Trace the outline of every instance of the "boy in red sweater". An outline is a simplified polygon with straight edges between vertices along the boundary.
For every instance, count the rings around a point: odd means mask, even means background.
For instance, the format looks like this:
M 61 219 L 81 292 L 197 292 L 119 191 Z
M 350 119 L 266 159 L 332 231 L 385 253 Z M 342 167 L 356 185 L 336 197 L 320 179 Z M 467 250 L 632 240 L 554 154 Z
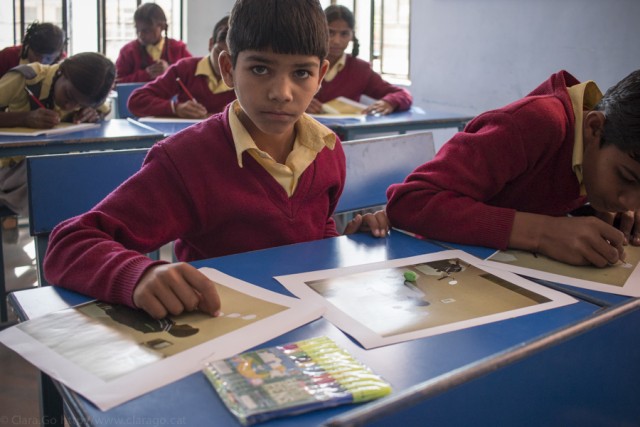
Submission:
M 640 244 L 640 76 L 640 70 L 632 73 L 602 95 L 593 81 L 581 83 L 565 71 L 557 72 L 526 97 L 502 108 L 482 114 L 469 123 L 464 131 L 457 134 L 440 150 L 433 160 L 419 167 L 401 183 L 389 187 L 387 212 L 392 225 L 430 238 L 500 249 L 513 248 L 535 252 L 571 264 L 605 266 L 625 259 L 624 244 Z M 587 201 L 590 209 L 597 211 L 595 216 L 576 216 L 575 209 L 583 210 Z
M 47 280 L 105 301 L 141 308 L 156 318 L 198 309 L 215 316 L 220 308 L 220 302 L 213 283 L 189 264 L 154 261 L 143 255 L 173 240 L 178 260 L 189 261 L 338 235 L 332 215 L 344 185 L 345 160 L 341 145 L 335 134 L 303 113 L 326 73 L 327 26 L 318 0 L 237 0 L 232 10 L 227 41 L 229 50 L 220 55 L 221 74 L 227 85 L 234 88 L 238 99 L 225 110 L 158 143 L 151 149 L 140 171 L 128 180 L 89 212 L 60 224 L 53 230 L 44 263 L 44 270 Z M 369 227 L 374 235 L 383 236 L 389 230 L 384 212 L 356 218 L 348 225 L 346 233 Z
M 203 58 L 198 57 L 184 58 L 168 68 L 163 75 L 139 88 L 132 93 L 128 101 L 128 108 L 137 117 L 153 116 L 191 118 L 204 118 L 211 114 L 221 112 L 227 104 L 235 99 L 235 92 L 225 84 L 221 77 L 218 61 L 218 57 L 223 50 L 227 50 L 226 39 L 228 28 L 228 17 L 224 17 L 214 27 L 212 36 L 209 40 L 209 55 Z M 186 87 L 188 93 L 183 89 L 182 84 Z M 172 100 L 177 95 L 177 101 Z M 191 95 L 197 98 L 192 100 Z

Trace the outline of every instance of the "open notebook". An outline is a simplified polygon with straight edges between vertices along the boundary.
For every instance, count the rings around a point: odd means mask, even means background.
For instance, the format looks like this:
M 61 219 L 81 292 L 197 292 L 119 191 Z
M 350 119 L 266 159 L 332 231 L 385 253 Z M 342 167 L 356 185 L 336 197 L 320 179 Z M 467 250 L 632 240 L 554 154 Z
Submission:
M 323 108 L 322 114 L 337 115 L 362 115 L 362 111 L 367 107 L 366 105 L 352 100 L 348 98 L 340 96 L 334 99 L 323 104 L 322 108 Z
M 50 129 L 38 129 L 23 127 L 12 127 L 0 128 L 0 136 L 4 135 L 7 136 L 34 136 L 49 135 L 69 133 L 76 132 L 99 127 L 100 125 L 96 123 L 81 123 L 77 124 L 71 123 L 61 123 Z

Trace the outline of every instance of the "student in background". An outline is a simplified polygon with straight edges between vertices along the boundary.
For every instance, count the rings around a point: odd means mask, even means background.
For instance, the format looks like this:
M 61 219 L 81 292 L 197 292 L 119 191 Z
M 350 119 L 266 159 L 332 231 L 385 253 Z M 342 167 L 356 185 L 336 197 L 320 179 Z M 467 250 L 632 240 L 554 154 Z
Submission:
M 177 259 L 191 261 L 334 236 L 338 235 L 332 216 L 344 185 L 345 159 L 341 144 L 333 132 L 303 113 L 317 90 L 328 67 L 326 56 L 328 38 L 326 20 L 318 0 L 237 0 L 230 15 L 227 51 L 223 51 L 219 58 L 222 77 L 227 85 L 234 88 L 238 99 L 224 110 L 154 145 L 147 156 L 141 170 L 86 214 L 63 222 L 53 230 L 44 263 L 46 280 L 105 301 L 141 308 L 156 318 L 198 309 L 215 316 L 221 307 L 215 285 L 190 264 L 151 260 L 143 254 L 174 240 Z M 384 212 L 354 218 L 347 228 L 346 233 L 369 227 L 374 235 L 385 236 L 388 228 Z
M 116 64 L 118 83 L 133 82 L 148 82 L 163 74 L 167 67 L 183 58 L 192 56 L 183 42 L 167 37 L 168 26 L 165 14 L 161 7 L 154 3 L 144 3 L 137 8 L 134 14 L 134 20 L 138 39 L 128 43 L 121 48 Z
M 389 187 L 387 212 L 393 226 L 435 239 L 502 249 L 510 248 L 532 251 L 569 264 L 604 266 L 625 259 L 624 244 L 640 245 L 640 70 L 632 73 L 602 95 L 593 81 L 581 83 L 564 70 L 554 74 L 526 97 L 502 108 L 482 114 L 469 123 L 464 131 L 457 134 L 441 148 L 433 160 L 419 167 L 402 183 Z M 582 209 L 587 201 L 597 215 L 577 217 L 574 210 Z
M 357 58 L 359 47 L 358 41 L 354 33 L 355 21 L 353 13 L 346 6 L 332 5 L 324 9 L 329 27 L 329 53 L 327 57 L 330 63 L 330 68 L 326 75 L 321 88 L 307 110 L 311 114 L 322 114 L 322 104 L 341 96 L 358 101 L 363 94 L 377 100 L 363 111 L 366 114 L 375 114 L 384 115 L 397 111 L 408 110 L 412 103 L 412 96 L 407 90 L 391 84 L 382 79 L 380 75 L 371 69 L 371 65 L 367 62 Z M 346 54 L 345 49 L 352 40 L 353 48 L 351 54 Z
M 78 122 L 95 122 L 108 112 L 108 107 L 103 104 L 113 85 L 115 74 L 115 67 L 109 59 L 99 53 L 81 53 L 67 58 L 59 64 L 47 65 L 36 63 L 15 67 L 0 79 L 0 127 L 52 128 L 62 121 Z M 0 203 L 23 215 L 27 214 L 27 184 L 24 157 L 0 158 Z
M 209 56 L 200 58 L 195 57 L 185 58 L 170 66 L 164 74 L 153 81 L 134 91 L 128 99 L 128 109 L 137 117 L 152 116 L 190 118 L 204 118 L 211 114 L 221 112 L 227 104 L 235 99 L 235 92 L 225 84 L 221 77 L 218 59 L 221 51 L 226 49 L 226 38 L 228 27 L 228 17 L 224 17 L 214 27 L 212 36 L 209 40 Z M 173 101 L 176 95 L 178 100 Z
M 49 23 L 42 23 L 34 22 L 28 27 L 20 45 L 8 47 L 0 51 L 0 78 L 12 68 L 19 65 L 37 62 L 46 65 L 52 64 L 57 62 L 65 56 L 64 49 L 66 42 L 66 37 L 64 31 L 56 25 Z

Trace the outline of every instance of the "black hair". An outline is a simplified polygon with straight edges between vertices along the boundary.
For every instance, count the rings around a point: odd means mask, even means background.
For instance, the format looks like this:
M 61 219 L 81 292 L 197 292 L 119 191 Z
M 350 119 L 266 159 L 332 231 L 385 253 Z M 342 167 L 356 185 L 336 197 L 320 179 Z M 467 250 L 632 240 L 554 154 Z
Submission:
M 604 96 L 596 106 L 595 110 L 603 112 L 605 116 L 605 121 L 600 141 L 604 145 L 611 144 L 640 161 L 640 70 L 636 70 L 607 90 Z
M 56 52 L 63 52 L 66 42 L 66 34 L 61 28 L 51 23 L 39 23 L 35 21 L 28 26 L 22 41 L 22 47 L 20 56 L 23 60 L 27 58 L 30 49 L 37 54 L 52 54 Z
M 347 7 L 340 5 L 330 5 L 324 10 L 326 17 L 328 23 L 338 20 L 344 20 L 352 31 L 353 32 L 352 43 L 352 50 L 351 54 L 353 57 L 357 57 L 359 53 L 359 42 L 355 34 L 355 19 L 354 15 Z
M 138 22 L 145 23 L 151 25 L 158 25 L 162 26 L 163 30 L 166 32 L 168 28 L 167 19 L 165 14 L 162 8 L 158 5 L 154 3 L 143 3 L 138 7 L 134 13 L 134 22 Z
M 212 34 L 213 42 L 215 43 L 219 41 L 218 39 L 220 35 L 226 39 L 227 31 L 223 32 L 222 34 L 218 35 L 221 29 L 226 28 L 228 29 L 229 23 L 229 16 L 225 16 L 215 24 Z
M 229 21 L 229 29 L 227 37 L 227 45 L 229 49 L 234 68 L 239 53 L 246 50 L 262 50 L 270 48 L 276 53 L 285 54 L 312 55 L 324 60 L 328 50 L 328 31 L 326 19 L 318 0 L 237 0 L 232 9 Z
M 115 67 L 112 61 L 102 54 L 93 52 L 84 52 L 72 56 L 61 62 L 59 70 L 60 74 L 67 78 L 76 89 L 82 94 L 90 99 L 94 105 L 99 105 L 103 103 L 111 90 L 115 79 Z

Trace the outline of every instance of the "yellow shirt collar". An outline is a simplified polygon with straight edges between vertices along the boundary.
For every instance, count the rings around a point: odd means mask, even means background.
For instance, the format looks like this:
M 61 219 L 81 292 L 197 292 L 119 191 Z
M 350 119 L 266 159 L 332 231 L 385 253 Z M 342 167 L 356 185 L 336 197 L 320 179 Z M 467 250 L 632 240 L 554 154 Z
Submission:
M 164 37 L 162 37 L 158 43 L 154 45 L 146 45 L 145 48 L 147 52 L 151 57 L 154 61 L 158 61 L 161 57 L 161 56 L 165 41 Z
M 201 75 L 208 77 L 208 86 L 211 92 L 215 94 L 232 90 L 224 83 L 223 79 L 218 79 L 215 75 L 212 67 L 210 63 L 209 56 L 205 56 L 198 62 L 196 67 L 195 74 L 196 76 Z
M 602 93 L 593 81 L 587 81 L 567 88 L 571 100 L 575 118 L 574 127 L 574 144 L 572 160 L 572 167 L 576 175 L 581 186 L 581 195 L 586 194 L 583 182 L 583 176 L 582 167 L 584 150 L 583 131 L 583 125 L 584 111 L 592 110 L 603 97 Z
M 328 81 L 332 81 L 336 76 L 344 67 L 346 64 L 346 53 L 343 53 L 342 57 L 337 61 L 334 65 L 326 74 L 323 80 Z

